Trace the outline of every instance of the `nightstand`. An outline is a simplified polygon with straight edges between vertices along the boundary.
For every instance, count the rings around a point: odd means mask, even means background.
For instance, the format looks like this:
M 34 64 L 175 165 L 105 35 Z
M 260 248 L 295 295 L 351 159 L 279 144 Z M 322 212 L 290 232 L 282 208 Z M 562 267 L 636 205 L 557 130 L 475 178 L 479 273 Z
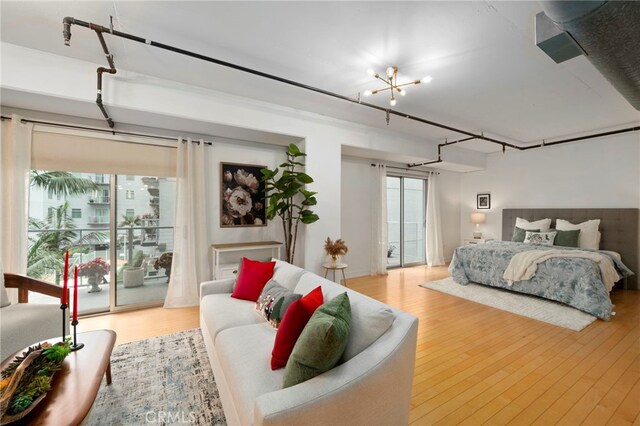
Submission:
M 469 239 L 464 239 L 463 242 L 464 245 L 471 245 L 484 244 L 491 241 L 495 241 L 494 240 L 493 238 L 488 238 L 476 239 L 473 238 Z

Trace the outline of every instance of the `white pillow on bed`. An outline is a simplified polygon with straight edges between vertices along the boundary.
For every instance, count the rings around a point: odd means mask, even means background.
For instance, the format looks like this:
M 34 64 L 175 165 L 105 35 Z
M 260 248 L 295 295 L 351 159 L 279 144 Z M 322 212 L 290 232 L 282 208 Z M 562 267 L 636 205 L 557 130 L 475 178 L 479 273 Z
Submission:
M 544 219 L 533 222 L 529 222 L 528 220 L 517 217 L 516 220 L 515 226 L 521 229 L 526 230 L 538 230 L 541 232 L 546 232 L 550 230 L 551 219 Z
M 575 230 L 579 229 L 580 231 L 578 239 L 578 248 L 595 249 L 599 249 L 599 229 L 600 219 L 590 220 L 577 224 L 572 224 L 572 223 L 562 219 L 556 219 L 556 229 L 564 231 Z

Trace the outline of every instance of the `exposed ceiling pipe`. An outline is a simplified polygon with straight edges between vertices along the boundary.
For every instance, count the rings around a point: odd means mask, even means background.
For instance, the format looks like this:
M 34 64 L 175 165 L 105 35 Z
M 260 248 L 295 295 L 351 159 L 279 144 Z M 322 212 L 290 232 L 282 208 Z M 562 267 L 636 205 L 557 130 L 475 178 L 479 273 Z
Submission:
M 545 13 L 559 29 L 569 34 L 585 53 L 587 58 L 595 67 L 635 109 L 640 110 L 640 3 L 636 1 L 568 1 L 553 0 L 540 2 Z
M 343 95 L 249 68 L 186 50 L 133 35 L 95 24 L 83 21 L 70 17 L 64 17 L 63 22 L 63 33 L 65 45 L 69 46 L 71 37 L 71 25 L 78 25 L 92 30 L 97 33 L 110 66 L 109 70 L 102 67 L 103 72 L 116 73 L 115 67 L 113 63 L 113 56 L 109 54 L 107 47 L 102 35 L 106 32 L 112 35 L 163 49 L 208 62 L 265 78 L 353 103 L 384 112 L 386 116 L 393 115 L 465 135 L 467 137 L 455 141 L 438 144 L 438 159 L 428 162 L 408 164 L 408 167 L 416 167 L 443 162 L 441 155 L 441 148 L 450 145 L 474 139 L 483 140 L 500 145 L 504 154 L 507 147 L 518 150 L 526 150 L 610 135 L 640 130 L 640 126 L 631 127 L 614 131 L 594 134 L 552 142 L 544 142 L 538 145 L 520 146 L 486 136 L 482 133 L 478 134 L 390 109 L 351 98 Z M 101 101 L 101 91 L 99 87 L 99 107 L 109 122 L 109 118 Z M 113 120 L 108 124 L 113 128 Z
M 108 48 L 101 32 L 96 32 L 105 53 L 107 60 L 109 64 L 110 68 L 100 67 L 97 70 L 97 92 L 96 103 L 100 109 L 108 124 L 110 128 L 114 128 L 115 123 L 114 122 L 107 112 L 103 104 L 102 97 L 102 77 L 103 73 L 116 74 L 117 71 L 113 59 L 113 55 L 109 54 Z
M 95 24 L 79 20 L 72 17 L 65 17 L 63 20 L 63 33 L 65 45 L 70 46 L 71 32 L 71 25 L 76 25 L 91 29 L 98 33 L 106 33 L 140 43 L 163 49 L 208 62 L 290 85 L 353 103 L 384 112 L 386 114 L 394 115 L 425 124 L 487 141 L 501 144 L 506 143 L 497 139 L 429 120 L 369 103 L 336 93 L 253 69 L 242 66 L 190 51 L 133 35 Z
M 97 68 L 97 89 L 96 104 L 102 113 L 110 128 L 114 128 L 115 124 L 113 120 L 107 112 L 102 100 L 102 79 L 103 73 L 116 74 L 117 72 L 113 58 L 113 56 L 109 51 L 105 40 L 102 33 L 102 29 L 93 28 L 90 23 L 89 28 L 94 30 L 96 33 L 109 65 L 109 68 L 101 67 Z M 65 17 L 63 20 L 63 32 L 65 43 L 68 47 L 70 45 L 71 31 L 70 29 L 73 22 L 73 18 Z
M 640 126 L 633 126 L 627 128 L 592 134 L 549 142 L 545 141 L 539 144 L 524 146 L 522 147 L 514 146 L 509 147 L 522 151 L 556 145 L 574 142 L 584 140 L 615 135 L 630 132 L 640 131 Z M 433 161 L 407 164 L 407 166 L 411 168 L 442 162 L 441 155 L 441 148 L 446 146 L 471 140 L 476 138 L 469 137 L 471 138 L 465 138 L 454 141 L 442 143 L 438 145 L 438 159 Z M 506 145 L 502 145 L 502 153 L 506 151 Z

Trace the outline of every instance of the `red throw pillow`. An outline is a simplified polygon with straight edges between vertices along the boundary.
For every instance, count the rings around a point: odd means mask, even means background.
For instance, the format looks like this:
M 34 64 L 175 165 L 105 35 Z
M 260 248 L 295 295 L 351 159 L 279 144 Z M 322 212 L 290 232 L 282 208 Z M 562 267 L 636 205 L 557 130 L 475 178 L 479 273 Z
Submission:
M 323 304 L 323 295 L 321 287 L 319 286 L 308 294 L 292 303 L 286 311 L 278 329 L 272 354 L 271 365 L 272 371 L 285 367 L 295 345 L 297 340 L 311 317 L 317 308 Z
M 233 292 L 231 296 L 238 299 L 242 299 L 256 302 L 267 282 L 272 278 L 275 265 L 275 262 L 264 262 L 256 261 L 243 257 L 242 259 L 240 272 Z

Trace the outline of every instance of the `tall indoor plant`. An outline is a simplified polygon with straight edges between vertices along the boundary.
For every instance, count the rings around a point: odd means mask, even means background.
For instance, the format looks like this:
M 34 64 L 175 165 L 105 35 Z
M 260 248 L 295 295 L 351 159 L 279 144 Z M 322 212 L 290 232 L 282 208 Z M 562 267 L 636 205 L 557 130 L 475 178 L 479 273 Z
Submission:
M 313 182 L 313 178 L 299 170 L 304 167 L 303 157 L 307 156 L 295 144 L 289 144 L 287 151 L 287 161 L 279 166 L 282 170 L 278 168 L 271 170 L 266 168 L 261 170 L 263 174 L 263 181 L 265 181 L 268 201 L 268 207 L 266 213 L 268 219 L 273 220 L 277 215 L 281 218 L 284 232 L 286 261 L 292 264 L 295 256 L 296 243 L 299 223 L 308 224 L 316 222 L 320 217 L 308 208 L 317 204 L 315 193 L 304 189 L 305 185 Z

